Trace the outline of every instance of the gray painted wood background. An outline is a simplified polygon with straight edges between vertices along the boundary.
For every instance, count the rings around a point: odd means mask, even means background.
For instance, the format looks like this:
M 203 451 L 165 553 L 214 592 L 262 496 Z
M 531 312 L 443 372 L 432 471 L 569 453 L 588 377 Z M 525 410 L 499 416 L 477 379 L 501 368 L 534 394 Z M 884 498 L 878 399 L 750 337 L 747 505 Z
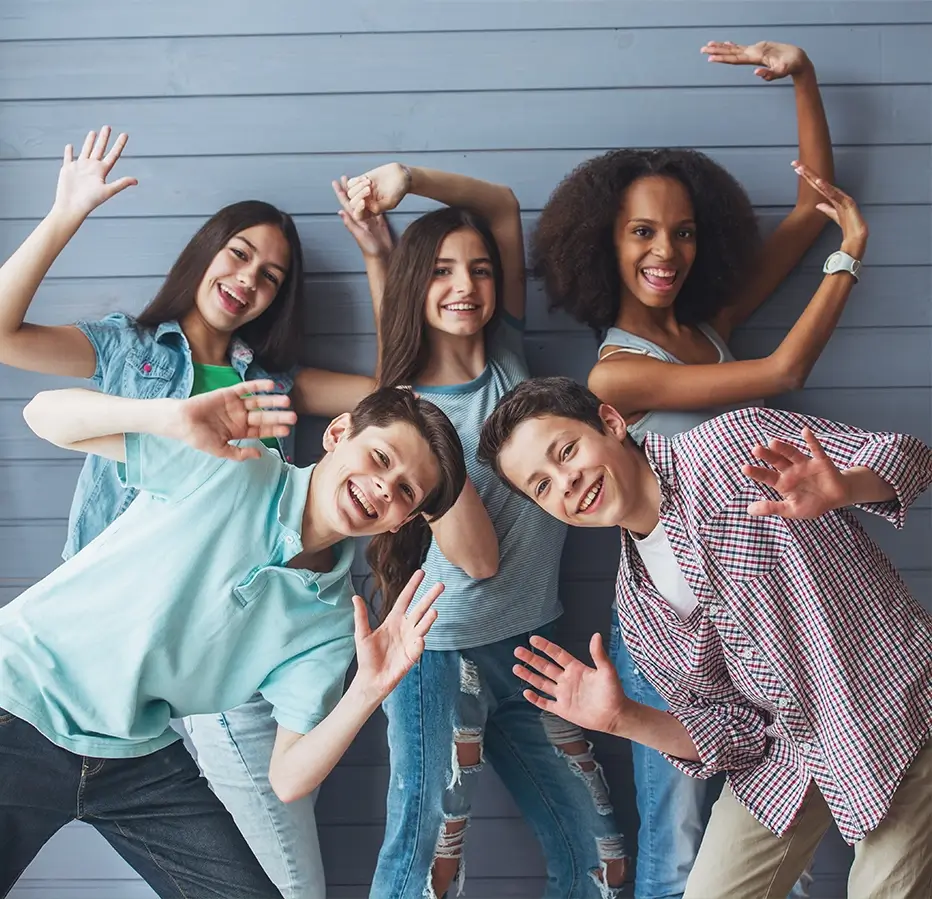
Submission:
M 906 430 L 932 442 L 932 4 L 925 2 L 616 2 L 344 0 L 340 3 L 143 0 L 4 0 L 0 5 L 0 258 L 7 258 L 51 205 L 62 147 L 105 122 L 132 135 L 118 173 L 137 176 L 140 184 L 97 211 L 56 263 L 30 312 L 32 322 L 60 323 L 143 306 L 192 232 L 221 205 L 251 196 L 274 202 L 295 214 L 306 249 L 309 295 L 306 361 L 367 372 L 374 359 L 373 324 L 358 252 L 337 218 L 329 180 L 395 158 L 508 182 L 521 200 L 528 232 L 553 186 L 576 162 L 615 146 L 687 145 L 705 149 L 744 182 L 767 228 L 794 202 L 795 116 L 790 86 L 759 84 L 750 71 L 708 65 L 697 51 L 706 39 L 783 40 L 803 45 L 817 65 L 836 148 L 838 180 L 865 208 L 871 231 L 866 271 L 836 334 L 803 391 L 781 398 L 780 404 L 869 427 Z M 32 438 L 21 418 L 22 405 L 38 390 L 66 382 L 4 368 L 0 370 L 0 603 L 7 601 L 57 565 L 79 459 Z M 387 765 L 383 722 L 377 715 L 323 788 L 318 811 L 333 899 L 364 896 L 381 838 Z M 542 864 L 538 848 L 492 772 L 485 774 L 467 845 L 467 896 L 477 899 L 540 895 Z M 17 897 L 151 897 L 151 893 L 90 827 L 75 824 L 49 842 L 12 894 Z M 565 638 L 575 647 L 607 623 L 617 556 L 617 534 L 573 533 L 564 558 Z M 538 285 L 531 283 L 527 348 L 534 372 L 585 376 L 596 350 L 591 335 L 562 316 L 548 314 Z M 838 239 L 831 231 L 734 342 L 741 357 L 765 353 L 777 344 L 812 292 L 822 260 Z M 932 605 L 932 505 L 926 496 L 901 534 L 875 520 L 867 524 L 924 602 Z M 596 740 L 622 818 L 632 839 L 636 829 L 625 746 L 618 741 Z M 814 896 L 841 896 L 849 851 L 831 834 L 816 859 Z M 298 427 L 303 457 L 313 455 L 321 423 L 307 420 Z M 430 204 L 413 197 L 391 220 L 397 231 Z

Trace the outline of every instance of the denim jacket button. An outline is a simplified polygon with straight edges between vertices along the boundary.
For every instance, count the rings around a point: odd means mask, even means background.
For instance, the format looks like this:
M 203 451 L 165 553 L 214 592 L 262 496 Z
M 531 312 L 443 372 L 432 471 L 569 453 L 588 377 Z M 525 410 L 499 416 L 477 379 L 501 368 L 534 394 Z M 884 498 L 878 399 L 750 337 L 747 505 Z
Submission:
M 145 362 L 142 366 L 143 373 L 144 372 L 148 374 L 152 371 L 152 367 L 150 363 L 149 362 Z
M 290 455 L 286 455 L 285 460 L 286 458 L 286 462 L 291 463 L 293 461 L 291 456 Z

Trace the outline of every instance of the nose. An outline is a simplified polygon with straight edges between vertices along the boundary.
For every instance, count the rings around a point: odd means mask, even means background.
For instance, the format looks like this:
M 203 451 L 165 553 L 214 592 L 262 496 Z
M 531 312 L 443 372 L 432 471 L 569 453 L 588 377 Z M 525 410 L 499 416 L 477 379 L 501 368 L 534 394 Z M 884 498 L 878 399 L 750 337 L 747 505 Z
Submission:
M 571 496 L 577 487 L 581 476 L 580 471 L 573 469 L 574 470 L 566 469 L 563 474 L 563 491 L 565 496 Z
M 245 288 L 249 290 L 254 290 L 257 282 L 257 271 L 258 265 L 254 260 L 250 262 L 241 264 L 237 271 L 236 276 L 238 282 Z
M 375 491 L 385 502 L 390 503 L 393 495 L 393 489 L 388 479 L 386 478 L 376 477 L 372 479 Z
M 455 292 L 463 296 L 469 296 L 473 291 L 473 279 L 471 274 L 466 270 L 457 275 L 454 284 L 454 288 Z
M 660 259 L 665 261 L 671 259 L 673 255 L 673 245 L 668 234 L 664 231 L 658 230 L 655 235 L 651 248 L 652 253 Z

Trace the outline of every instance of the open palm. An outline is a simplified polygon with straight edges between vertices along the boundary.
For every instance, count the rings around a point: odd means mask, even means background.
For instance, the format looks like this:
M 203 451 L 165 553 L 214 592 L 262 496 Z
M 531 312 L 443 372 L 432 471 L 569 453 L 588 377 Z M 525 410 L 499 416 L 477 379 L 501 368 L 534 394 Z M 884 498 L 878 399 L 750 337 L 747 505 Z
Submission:
M 525 698 L 536 706 L 583 728 L 611 733 L 616 732 L 627 701 L 616 671 L 603 646 L 601 635 L 595 633 L 590 642 L 590 650 L 595 666 L 589 667 L 558 645 L 540 636 L 532 636 L 530 641 L 537 653 L 523 647 L 515 648 L 515 655 L 523 664 L 514 666 L 514 673 L 535 689 L 524 691 Z
M 230 387 L 208 392 L 179 402 L 170 435 L 204 452 L 238 461 L 259 456 L 261 451 L 255 446 L 241 447 L 233 445 L 229 441 L 253 438 L 257 439 L 287 436 L 296 419 L 296 414 L 289 409 L 290 399 L 287 395 L 270 393 L 260 396 L 255 394 L 276 389 L 272 380 L 254 380 Z
M 770 81 L 801 73 L 810 62 L 802 49 L 793 45 L 768 41 L 763 41 L 750 45 L 741 45 L 728 41 L 723 42 L 709 42 L 700 51 L 706 53 L 710 62 L 732 65 L 753 65 L 758 67 L 754 74 L 766 81 Z
M 382 624 L 373 630 L 369 623 L 367 610 L 364 600 L 358 596 L 353 597 L 355 617 L 355 638 L 358 676 L 382 698 L 388 695 L 420 658 L 425 648 L 424 638 L 438 615 L 432 605 L 444 590 L 444 584 L 436 583 L 407 614 L 413 598 L 424 577 L 424 571 L 417 571 L 411 578 Z
M 120 157 L 128 139 L 128 135 L 124 133 L 119 134 L 111 150 L 106 152 L 111 133 L 109 126 L 104 126 L 98 135 L 95 131 L 89 132 L 79 155 L 75 159 L 72 145 L 66 145 L 56 193 L 55 207 L 66 213 L 83 219 L 94 209 L 121 191 L 138 183 L 134 177 L 124 177 L 108 183 L 107 179 Z
M 749 505 L 748 512 L 752 515 L 778 515 L 786 518 L 813 519 L 846 504 L 846 484 L 841 472 L 830 459 L 810 429 L 804 428 L 802 434 L 811 454 L 807 455 L 790 444 L 773 439 L 767 447 L 757 445 L 752 453 L 770 467 L 743 465 L 742 472 L 755 481 L 771 487 L 783 497 L 781 501 L 760 500 Z

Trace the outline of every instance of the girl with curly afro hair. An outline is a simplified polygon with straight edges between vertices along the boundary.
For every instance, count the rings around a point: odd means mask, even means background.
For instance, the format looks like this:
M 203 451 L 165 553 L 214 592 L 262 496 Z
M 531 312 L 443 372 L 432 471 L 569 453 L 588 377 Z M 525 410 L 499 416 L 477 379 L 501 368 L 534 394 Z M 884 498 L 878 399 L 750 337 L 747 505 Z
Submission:
M 534 269 L 543 279 L 552 304 L 593 328 L 603 341 L 588 380 L 591 391 L 622 413 L 631 437 L 640 443 L 648 430 L 671 437 L 718 414 L 802 386 L 840 317 L 851 285 L 829 276 L 779 347 L 767 358 L 736 362 L 726 346 L 731 334 L 780 284 L 814 242 L 834 209 L 825 203 L 834 176 L 832 147 L 814 68 L 801 48 L 765 41 L 750 46 L 713 42 L 702 48 L 712 62 L 756 66 L 755 74 L 767 82 L 791 75 L 795 88 L 799 136 L 797 205 L 763 243 L 749 199 L 735 179 L 703 153 L 686 149 L 616 150 L 582 164 L 557 187 L 542 214 L 532 243 Z M 640 825 L 636 897 L 681 897 L 702 836 L 707 783 L 683 775 L 654 750 L 632 746 Z M 626 692 L 642 702 L 664 709 L 663 700 L 635 668 L 619 636 L 614 621 L 613 658 Z M 846 229 L 842 249 L 857 257 L 864 251 L 863 237 Z M 806 895 L 802 880 L 792 895 Z

